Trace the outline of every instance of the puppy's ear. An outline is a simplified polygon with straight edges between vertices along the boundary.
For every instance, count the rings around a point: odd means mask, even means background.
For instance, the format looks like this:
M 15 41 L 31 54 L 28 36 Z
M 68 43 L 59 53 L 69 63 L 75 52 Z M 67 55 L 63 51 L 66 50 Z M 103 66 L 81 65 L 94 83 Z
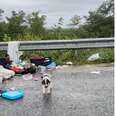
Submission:
M 42 80 L 42 85 L 45 85 L 45 80 Z
M 47 79 L 47 84 L 51 83 L 49 82 L 51 81 Z

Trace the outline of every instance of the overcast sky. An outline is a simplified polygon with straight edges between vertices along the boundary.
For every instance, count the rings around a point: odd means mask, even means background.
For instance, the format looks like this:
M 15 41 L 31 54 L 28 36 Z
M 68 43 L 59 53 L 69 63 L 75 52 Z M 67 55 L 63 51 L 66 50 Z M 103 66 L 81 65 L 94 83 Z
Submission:
M 37 11 L 40 10 L 42 14 L 47 16 L 46 21 L 46 26 L 49 27 L 53 26 L 57 22 L 59 17 L 63 17 L 64 19 L 65 25 L 67 25 L 68 24 L 70 19 L 75 15 L 78 15 L 82 17 L 88 15 L 88 11 L 92 11 L 99 7 L 102 3 L 105 0 L 0 0 L 0 8 L 4 10 L 6 12 L 3 14 L 8 15 L 10 15 L 12 10 L 16 10 L 16 11 L 20 10 L 24 10 L 27 13 L 29 13 L 33 11 Z

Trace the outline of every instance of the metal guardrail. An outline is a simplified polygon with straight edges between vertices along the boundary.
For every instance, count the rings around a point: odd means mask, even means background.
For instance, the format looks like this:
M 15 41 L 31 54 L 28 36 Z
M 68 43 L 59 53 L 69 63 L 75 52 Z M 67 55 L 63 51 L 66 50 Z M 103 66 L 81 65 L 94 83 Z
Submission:
M 92 39 L 93 38 L 89 39 L 81 39 L 65 40 L 54 40 L 38 41 L 19 41 L 19 49 L 20 51 L 33 50 L 51 50 L 66 49 L 83 49 L 90 48 L 88 49 L 97 48 L 113 48 L 114 46 L 114 38 L 96 38 Z M 0 42 L 0 50 L 7 50 L 8 46 L 8 42 Z

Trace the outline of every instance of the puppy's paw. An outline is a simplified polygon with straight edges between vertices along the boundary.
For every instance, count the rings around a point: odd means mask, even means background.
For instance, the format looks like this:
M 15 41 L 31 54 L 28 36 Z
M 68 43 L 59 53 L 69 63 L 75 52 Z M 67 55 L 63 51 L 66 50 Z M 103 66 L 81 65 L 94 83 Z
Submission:
M 51 88 L 50 91 L 47 92 L 47 94 L 51 94 Z
M 50 88 L 51 93 L 52 92 L 52 88 Z
M 47 95 L 51 95 L 51 92 L 48 92 Z
M 43 93 L 43 95 L 45 94 L 47 93 Z
M 46 94 L 46 93 L 47 92 L 43 91 L 43 95 Z
M 47 92 L 47 94 L 51 94 L 51 92 Z

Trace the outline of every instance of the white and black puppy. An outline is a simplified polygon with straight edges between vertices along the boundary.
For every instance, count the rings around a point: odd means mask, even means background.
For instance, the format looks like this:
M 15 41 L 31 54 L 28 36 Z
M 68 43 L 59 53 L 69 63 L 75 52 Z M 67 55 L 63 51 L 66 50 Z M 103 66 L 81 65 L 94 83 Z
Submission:
M 42 79 L 42 84 L 43 94 L 50 94 L 52 89 L 52 87 L 51 76 L 48 74 L 43 74 Z

